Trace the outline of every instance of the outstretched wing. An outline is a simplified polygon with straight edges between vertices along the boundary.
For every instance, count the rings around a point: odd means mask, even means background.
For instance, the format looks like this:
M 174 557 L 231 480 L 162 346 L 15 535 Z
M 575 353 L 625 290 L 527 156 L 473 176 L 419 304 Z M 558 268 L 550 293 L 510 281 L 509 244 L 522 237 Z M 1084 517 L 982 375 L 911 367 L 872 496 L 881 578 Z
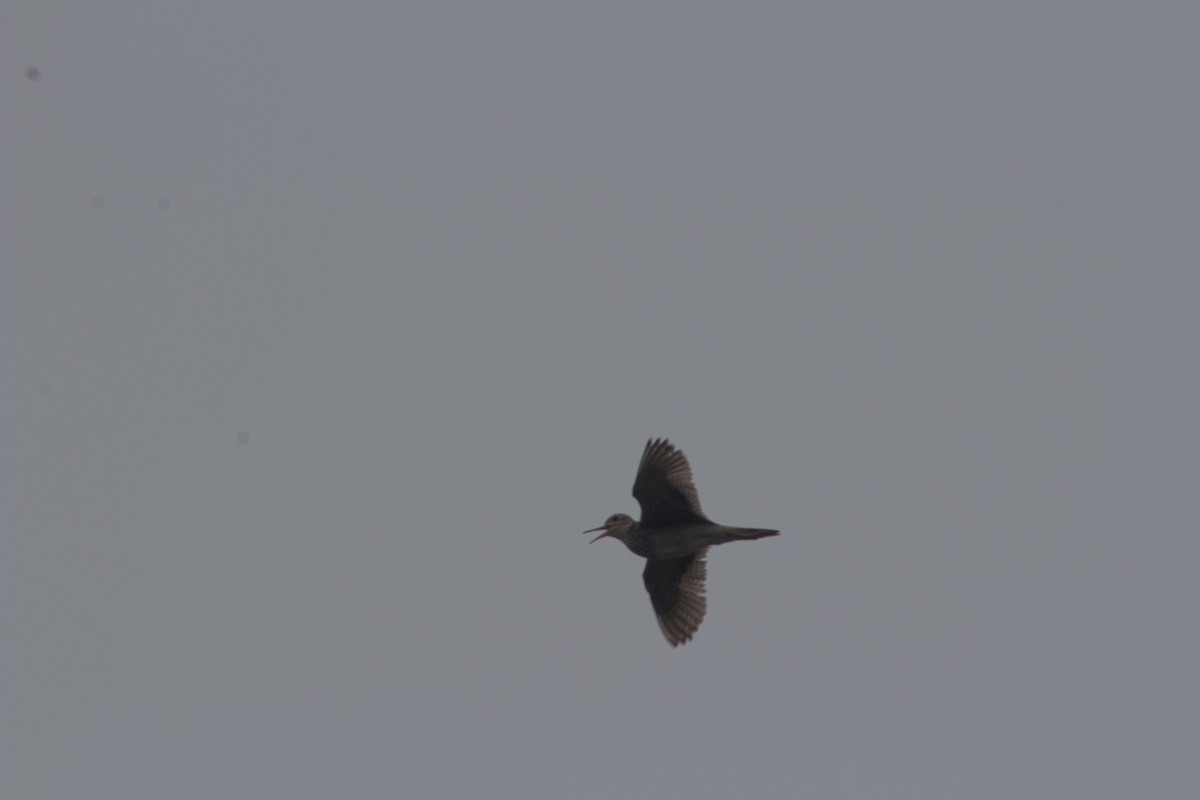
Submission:
M 693 522 L 708 522 L 701 509 L 688 461 L 683 454 L 665 439 L 655 439 L 648 442 L 639 466 L 632 492 L 642 508 L 640 524 L 644 529 Z
M 672 647 L 688 642 L 700 626 L 706 612 L 705 582 L 706 578 L 706 548 L 691 554 L 676 559 L 647 560 L 643 578 L 661 631 Z

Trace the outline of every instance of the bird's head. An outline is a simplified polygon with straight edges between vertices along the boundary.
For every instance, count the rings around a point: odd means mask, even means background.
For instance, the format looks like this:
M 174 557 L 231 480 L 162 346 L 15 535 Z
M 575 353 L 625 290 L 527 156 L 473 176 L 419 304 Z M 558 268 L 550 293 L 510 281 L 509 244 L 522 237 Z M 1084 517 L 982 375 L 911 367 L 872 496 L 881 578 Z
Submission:
M 628 533 L 636 522 L 627 514 L 619 513 L 609 517 L 602 526 L 584 531 L 584 534 L 599 531 L 604 531 L 589 543 L 593 543 L 605 537 L 612 537 L 626 543 Z

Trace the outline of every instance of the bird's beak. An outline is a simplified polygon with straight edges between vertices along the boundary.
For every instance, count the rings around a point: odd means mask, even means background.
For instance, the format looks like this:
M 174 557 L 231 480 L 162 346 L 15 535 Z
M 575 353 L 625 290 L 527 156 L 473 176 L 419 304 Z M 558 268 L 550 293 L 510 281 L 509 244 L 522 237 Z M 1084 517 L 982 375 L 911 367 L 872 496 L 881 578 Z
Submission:
M 585 534 L 600 531 L 605 531 L 599 535 L 588 543 L 594 543 L 603 538 L 613 536 L 604 526 L 601 526 L 596 528 L 590 529 L 583 532 Z

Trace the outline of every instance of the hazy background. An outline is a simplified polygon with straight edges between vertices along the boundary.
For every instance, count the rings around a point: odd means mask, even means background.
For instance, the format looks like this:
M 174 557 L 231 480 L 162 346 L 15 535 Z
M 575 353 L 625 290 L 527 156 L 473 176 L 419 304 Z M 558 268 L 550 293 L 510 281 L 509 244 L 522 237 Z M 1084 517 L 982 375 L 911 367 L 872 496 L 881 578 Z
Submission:
M 1192 798 L 1200 781 L 1200 358 L 1199 10 L 1192 4 L 1104 2 L 542 3 L 8 2 L 0 10 L 0 365 L 2 369 L 0 593 L 0 793 L 6 798 L 915 798 Z M 781 538 L 720 548 L 710 558 L 710 613 L 694 642 L 674 651 L 661 638 L 640 580 L 642 562 L 612 541 L 589 547 L 580 532 L 636 505 L 628 493 L 649 436 L 669 436 L 691 457 L 705 510 L 718 521 L 782 529 Z

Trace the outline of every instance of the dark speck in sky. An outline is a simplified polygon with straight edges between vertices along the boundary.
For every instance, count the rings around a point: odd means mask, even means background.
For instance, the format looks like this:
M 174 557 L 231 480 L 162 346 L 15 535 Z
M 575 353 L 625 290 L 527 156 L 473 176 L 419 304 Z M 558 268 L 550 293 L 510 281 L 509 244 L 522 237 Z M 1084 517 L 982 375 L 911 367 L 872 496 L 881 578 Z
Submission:
M 25 69 L 25 75 L 29 81 L 36 81 L 40 76 L 40 70 L 36 67 L 30 66 Z

